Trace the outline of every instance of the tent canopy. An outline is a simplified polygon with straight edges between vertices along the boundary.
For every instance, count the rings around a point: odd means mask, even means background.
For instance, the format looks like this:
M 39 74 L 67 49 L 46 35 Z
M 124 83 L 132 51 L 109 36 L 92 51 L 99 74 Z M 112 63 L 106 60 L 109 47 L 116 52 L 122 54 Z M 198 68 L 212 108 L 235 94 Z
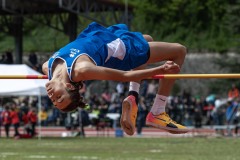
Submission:
M 41 96 L 47 95 L 46 89 L 45 88 L 45 84 L 49 81 L 46 79 L 0 79 L 0 96 L 36 96 L 43 95 Z M 0 75 L 42 75 L 42 74 L 34 70 L 28 66 L 24 64 L 10 65 L 8 65 L 0 64 Z

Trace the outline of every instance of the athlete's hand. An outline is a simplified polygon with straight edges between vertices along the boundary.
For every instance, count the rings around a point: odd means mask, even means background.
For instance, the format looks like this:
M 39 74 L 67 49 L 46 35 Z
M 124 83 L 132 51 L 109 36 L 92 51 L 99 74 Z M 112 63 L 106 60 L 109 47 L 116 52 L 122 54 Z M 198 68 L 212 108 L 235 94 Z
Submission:
M 162 66 L 165 73 L 166 74 L 176 74 L 180 72 L 180 66 L 172 61 L 166 61 Z

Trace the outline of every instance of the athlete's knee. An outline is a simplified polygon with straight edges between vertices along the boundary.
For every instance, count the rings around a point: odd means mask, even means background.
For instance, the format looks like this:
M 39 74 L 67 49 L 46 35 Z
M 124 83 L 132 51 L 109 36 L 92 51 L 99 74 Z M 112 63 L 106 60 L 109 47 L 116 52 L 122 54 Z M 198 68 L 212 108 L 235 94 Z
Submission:
M 143 36 L 147 42 L 152 42 L 153 40 L 153 39 L 150 35 L 144 34 Z
M 183 66 L 182 65 L 184 62 L 187 51 L 186 47 L 178 43 L 175 43 L 173 44 L 175 49 L 176 55 L 175 53 L 176 56 L 174 60 L 175 64 L 176 62 L 179 66 Z
M 184 58 L 185 58 L 185 57 L 187 53 L 187 48 L 183 45 L 178 43 L 174 43 L 175 46 L 177 50 L 178 54 L 179 57 Z

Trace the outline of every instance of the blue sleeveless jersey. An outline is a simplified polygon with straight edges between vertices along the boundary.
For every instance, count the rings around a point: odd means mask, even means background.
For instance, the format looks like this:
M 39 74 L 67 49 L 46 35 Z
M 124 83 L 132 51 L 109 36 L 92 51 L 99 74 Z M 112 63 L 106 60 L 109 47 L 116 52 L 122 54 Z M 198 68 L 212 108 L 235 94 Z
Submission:
M 62 59 L 65 62 L 70 80 L 72 81 L 71 74 L 74 63 L 80 55 L 87 55 L 97 66 L 101 66 L 115 69 L 124 70 L 130 70 L 135 68 L 145 63 L 148 59 L 149 45 L 143 37 L 141 33 L 137 32 L 132 32 L 128 31 L 128 27 L 124 24 L 119 24 L 106 28 L 100 25 L 93 21 L 86 29 L 82 31 L 74 41 L 68 44 L 52 55 L 48 62 L 49 75 L 48 73 L 49 81 L 52 77 L 52 68 L 54 61 L 58 58 Z

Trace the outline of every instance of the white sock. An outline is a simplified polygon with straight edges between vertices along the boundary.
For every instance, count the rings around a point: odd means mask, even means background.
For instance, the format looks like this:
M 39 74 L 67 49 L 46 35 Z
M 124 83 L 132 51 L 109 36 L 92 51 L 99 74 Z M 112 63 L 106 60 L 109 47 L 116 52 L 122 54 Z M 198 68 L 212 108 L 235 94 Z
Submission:
M 129 91 L 135 91 L 135 92 L 139 93 L 140 88 L 140 84 L 136 82 L 130 82 L 129 87 Z
M 151 111 L 153 115 L 158 115 L 164 112 L 165 112 L 165 108 L 167 103 L 167 97 L 162 95 L 157 94 L 154 100 L 153 107 L 152 105 Z

